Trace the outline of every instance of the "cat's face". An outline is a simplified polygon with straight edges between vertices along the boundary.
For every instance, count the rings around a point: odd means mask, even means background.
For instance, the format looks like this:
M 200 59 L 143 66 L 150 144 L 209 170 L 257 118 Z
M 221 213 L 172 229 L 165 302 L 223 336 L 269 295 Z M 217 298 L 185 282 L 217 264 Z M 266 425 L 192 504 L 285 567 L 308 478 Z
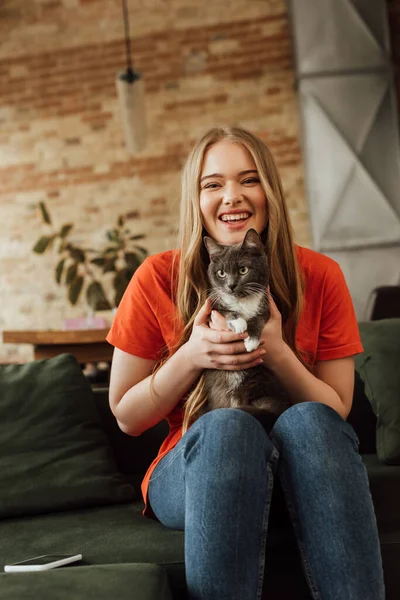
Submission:
M 244 298 L 265 290 L 269 282 L 269 270 L 267 257 L 257 232 L 251 228 L 247 233 L 242 243 L 237 245 L 225 246 L 219 244 L 209 237 L 205 237 L 204 241 L 210 257 L 208 272 L 209 283 L 215 292 L 231 295 L 237 298 Z

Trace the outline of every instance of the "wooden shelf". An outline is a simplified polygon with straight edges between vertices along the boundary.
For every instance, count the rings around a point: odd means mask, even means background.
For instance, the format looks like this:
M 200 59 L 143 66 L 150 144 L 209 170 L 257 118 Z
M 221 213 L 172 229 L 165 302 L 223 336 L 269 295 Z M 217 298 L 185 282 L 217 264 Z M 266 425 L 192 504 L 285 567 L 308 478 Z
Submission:
M 104 342 L 109 329 L 90 329 L 86 330 L 44 330 L 40 331 L 26 330 L 3 331 L 3 343 L 30 344 L 36 345 L 39 344 L 53 345 L 74 344 L 90 344 Z
M 87 330 L 73 330 L 63 331 L 47 330 L 39 331 L 27 330 L 3 331 L 3 343 L 28 344 L 33 345 L 35 360 L 47 358 L 51 358 L 62 353 L 68 353 L 73 354 L 80 363 L 95 362 L 108 362 L 112 360 L 113 348 L 105 339 L 109 329 L 89 329 Z

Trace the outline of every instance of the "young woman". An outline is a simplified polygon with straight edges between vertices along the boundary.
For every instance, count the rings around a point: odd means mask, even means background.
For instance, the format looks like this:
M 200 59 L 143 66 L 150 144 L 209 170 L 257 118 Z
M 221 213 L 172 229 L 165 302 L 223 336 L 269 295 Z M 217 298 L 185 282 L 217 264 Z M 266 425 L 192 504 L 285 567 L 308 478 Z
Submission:
M 266 145 L 246 130 L 225 127 L 210 130 L 194 147 L 183 170 L 179 249 L 152 256 L 137 270 L 120 304 L 107 341 L 115 346 L 110 385 L 110 405 L 121 429 L 134 437 L 167 417 L 171 430 L 143 480 L 144 514 L 159 519 L 166 527 L 185 530 L 185 564 L 189 598 L 199 600 L 255 600 L 261 597 L 265 560 L 265 547 L 274 476 L 279 478 L 295 533 L 310 594 L 314 600 L 384 600 L 384 586 L 376 521 L 365 469 L 359 456 L 357 435 L 346 420 L 351 407 L 354 381 L 353 355 L 362 351 L 353 305 L 340 266 L 326 256 L 294 244 L 288 210 L 276 166 Z M 249 228 L 255 228 L 265 243 L 270 262 L 270 287 L 271 317 L 263 329 L 261 347 L 247 354 L 243 341 L 247 334 L 229 332 L 222 316 L 214 313 L 207 297 L 207 257 L 202 240 L 206 233 L 222 245 L 238 244 Z M 288 391 L 292 404 L 278 419 L 269 435 L 254 417 L 238 409 L 219 409 L 197 416 L 205 397 L 199 379 L 204 369 L 248 369 L 262 363 L 272 371 Z

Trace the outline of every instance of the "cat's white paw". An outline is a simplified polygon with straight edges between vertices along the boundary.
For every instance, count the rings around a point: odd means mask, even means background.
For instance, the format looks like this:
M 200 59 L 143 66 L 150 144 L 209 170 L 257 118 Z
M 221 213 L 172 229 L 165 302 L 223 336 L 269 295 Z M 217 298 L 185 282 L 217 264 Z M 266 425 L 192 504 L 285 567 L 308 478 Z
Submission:
M 240 318 L 229 320 L 228 319 L 227 324 L 230 329 L 236 333 L 240 334 L 245 332 L 247 329 L 247 323 L 243 318 L 239 317 Z
M 258 338 L 252 337 L 248 337 L 244 339 L 245 349 L 246 347 L 247 352 L 250 352 L 258 348 L 260 341 Z

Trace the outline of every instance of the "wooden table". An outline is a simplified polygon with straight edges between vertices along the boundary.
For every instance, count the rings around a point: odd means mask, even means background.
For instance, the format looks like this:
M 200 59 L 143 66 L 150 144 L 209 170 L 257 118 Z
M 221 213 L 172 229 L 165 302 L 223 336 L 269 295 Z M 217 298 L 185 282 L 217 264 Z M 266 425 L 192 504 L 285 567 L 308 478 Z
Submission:
M 33 345 L 35 360 L 40 359 L 51 358 L 62 353 L 69 353 L 74 355 L 79 363 L 98 362 L 108 362 L 112 360 L 113 348 L 105 339 L 109 329 L 89 329 L 87 330 L 50 331 L 3 331 L 3 342 L 17 344 L 29 344 Z

